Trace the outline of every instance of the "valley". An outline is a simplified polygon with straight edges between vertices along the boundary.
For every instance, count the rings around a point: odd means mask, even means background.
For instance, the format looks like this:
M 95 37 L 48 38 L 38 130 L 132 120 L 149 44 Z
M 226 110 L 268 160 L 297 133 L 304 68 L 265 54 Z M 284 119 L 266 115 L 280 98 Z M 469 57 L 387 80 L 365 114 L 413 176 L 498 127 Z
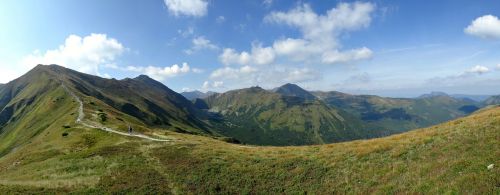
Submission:
M 4 94 L 2 116 L 12 113 L 13 118 L 5 118 L 0 136 L 2 147 L 0 161 L 0 191 L 8 193 L 175 193 L 249 193 L 266 192 L 291 194 L 306 193 L 498 193 L 498 169 L 489 170 L 485 167 L 491 164 L 498 165 L 500 120 L 500 107 L 492 105 L 474 112 L 469 116 L 449 121 L 433 126 L 386 137 L 366 140 L 348 141 L 360 137 L 337 138 L 348 133 L 362 133 L 363 121 L 336 107 L 329 107 L 318 98 L 306 100 L 296 96 L 287 96 L 255 87 L 209 96 L 204 101 L 210 110 L 217 113 L 218 121 L 207 115 L 208 109 L 194 112 L 200 117 L 198 124 L 207 123 L 208 134 L 203 130 L 179 131 L 179 126 L 151 125 L 148 121 L 129 114 L 107 98 L 84 93 L 67 81 L 79 79 L 76 72 L 52 65 L 38 67 L 28 74 L 38 74 L 23 77 L 9 84 L 0 91 Z M 314 145 L 278 147 L 234 144 L 235 140 L 231 138 L 255 135 L 268 136 L 267 132 L 280 125 L 293 132 L 308 134 L 307 129 L 301 130 L 300 123 L 286 121 L 304 116 L 312 125 L 310 131 Z M 338 142 L 344 138 L 347 142 L 325 144 L 327 131 L 321 128 L 315 129 L 314 122 L 325 121 L 335 121 L 330 128 L 339 128 L 333 136 Z M 294 143 L 284 137 L 290 132 L 279 131 L 278 137 L 269 136 L 266 140 L 278 143 Z M 125 123 L 131 124 L 136 131 L 131 135 L 127 132 Z M 33 77 L 44 80 L 43 85 L 30 82 Z M 244 133 L 252 126 L 263 132 Z M 242 127 L 225 129 L 231 124 L 241 124 L 246 121 Z M 259 115 L 272 120 L 260 124 Z M 23 111 L 29 108 L 38 111 L 36 115 Z M 28 89 L 42 93 L 35 94 L 23 92 Z M 12 86 L 21 86 L 18 91 L 11 91 Z M 85 92 L 95 90 L 87 84 Z M 53 72 L 64 73 L 52 78 Z M 274 125 L 274 119 L 285 121 Z M 298 123 L 298 127 L 285 125 Z
M 67 194 L 143 195 L 268 194 L 296 195 L 319 194 L 500 194 L 500 15 L 500 3 L 493 1 L 448 0 L 422 1 L 360 0 L 353 1 L 273 0 L 201 0 L 107 1 L 57 0 L 31 1 L 0 0 L 0 191 L 0 195 Z

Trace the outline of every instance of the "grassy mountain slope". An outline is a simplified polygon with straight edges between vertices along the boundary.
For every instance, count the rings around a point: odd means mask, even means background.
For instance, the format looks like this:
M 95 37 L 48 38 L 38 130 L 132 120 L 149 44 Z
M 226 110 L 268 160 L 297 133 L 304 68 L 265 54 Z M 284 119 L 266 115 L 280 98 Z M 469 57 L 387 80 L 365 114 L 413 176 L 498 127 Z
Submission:
M 164 129 L 171 129 L 179 131 L 211 134 L 203 120 L 204 114 L 192 106 L 191 102 L 180 95 L 172 91 L 160 83 L 144 76 L 133 79 L 117 80 L 104 79 L 70 70 L 59 66 L 44 66 L 40 65 L 21 77 L 7 84 L 0 89 L 0 157 L 29 142 L 31 138 L 38 135 L 48 128 L 56 128 L 67 125 L 53 126 L 56 120 L 69 117 L 76 117 L 77 113 L 73 111 L 75 102 L 66 92 L 63 85 L 79 95 L 84 100 L 87 118 L 116 129 L 125 131 L 130 124 L 138 131 L 152 127 L 160 127 Z
M 500 104 L 500 95 L 495 95 L 497 96 L 492 96 L 487 99 L 483 102 L 483 104 L 488 105 L 496 105 Z
M 416 128 L 426 127 L 467 115 L 479 108 L 476 102 L 453 98 L 445 94 L 441 94 L 435 93 L 422 96 L 422 97 L 413 99 L 409 98 L 389 98 L 370 95 L 353 95 L 332 91 L 330 92 L 314 92 L 315 95 L 324 101 L 329 105 L 343 109 L 366 122 L 370 128 L 386 130 L 388 133 L 395 132 L 401 132 Z
M 64 91 L 60 86 L 62 84 L 51 78 L 51 75 L 43 71 L 37 70 L 32 70 L 24 76 L 13 81 L 5 85 L 0 91 L 0 157 L 7 153 L 26 143 L 34 137 L 38 135 L 46 129 L 53 126 L 54 121 L 64 117 L 71 109 L 71 99 L 66 97 Z
M 98 77 L 81 73 L 60 67 L 52 66 L 47 68 L 64 72 L 61 74 L 69 76 L 65 80 L 69 81 L 69 86 L 73 86 L 78 91 L 87 96 L 95 97 L 110 106 L 122 112 L 137 118 L 149 125 L 162 126 L 181 126 L 190 130 L 205 129 L 205 124 L 197 119 L 203 117 L 201 112 L 194 108 L 189 100 L 171 90 L 159 82 L 143 75 L 133 79 L 116 80 L 112 79 L 105 79 Z
M 290 96 L 286 96 L 257 87 L 247 88 L 248 89 L 235 90 L 224 93 L 211 96 L 205 99 L 210 111 L 223 115 L 220 118 L 222 125 L 217 126 L 217 131 L 227 136 L 233 137 L 243 142 L 252 144 L 275 145 L 296 145 L 330 143 L 333 142 L 364 138 L 373 136 L 374 132 L 363 131 L 360 122 L 346 113 L 329 107 L 320 101 L 311 101 L 298 97 Z
M 376 194 L 410 193 L 435 194 L 452 193 L 499 194 L 500 170 L 498 170 L 500 150 L 500 107 L 492 107 L 469 116 L 432 127 L 383 138 L 315 146 L 291 147 L 261 147 L 234 145 L 205 137 L 185 134 L 169 133 L 164 137 L 172 138 L 173 142 L 152 142 L 134 138 L 128 138 L 76 126 L 69 129 L 55 128 L 69 121 L 70 115 L 56 120 L 54 128 L 48 128 L 32 138 L 30 143 L 0 159 L 0 191 L 7 193 L 64 193 L 68 192 L 89 193 L 177 193 L 208 194 L 243 193 L 326 194 L 337 193 Z M 69 135 L 65 137 L 61 136 L 62 131 L 68 131 Z M 489 164 L 494 164 L 494 169 L 486 169 Z

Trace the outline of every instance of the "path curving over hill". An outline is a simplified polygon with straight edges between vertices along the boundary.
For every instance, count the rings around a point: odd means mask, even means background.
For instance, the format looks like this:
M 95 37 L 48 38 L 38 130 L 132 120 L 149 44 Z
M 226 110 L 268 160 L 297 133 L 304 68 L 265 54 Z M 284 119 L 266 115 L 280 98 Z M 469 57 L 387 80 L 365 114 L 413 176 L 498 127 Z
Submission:
M 135 133 L 131 133 L 131 134 L 115 130 L 112 129 L 104 126 L 91 124 L 86 122 L 84 122 L 84 119 L 85 115 L 83 111 L 83 101 L 74 93 L 70 90 L 63 84 L 62 85 L 62 86 L 66 92 L 67 92 L 79 103 L 78 112 L 78 116 L 75 122 L 89 128 L 93 128 L 102 130 L 108 132 L 121 135 L 124 136 L 132 137 L 136 137 L 149 140 L 151 141 L 164 142 L 169 142 L 173 140 L 164 139 L 161 139 L 153 138 L 143 134 Z

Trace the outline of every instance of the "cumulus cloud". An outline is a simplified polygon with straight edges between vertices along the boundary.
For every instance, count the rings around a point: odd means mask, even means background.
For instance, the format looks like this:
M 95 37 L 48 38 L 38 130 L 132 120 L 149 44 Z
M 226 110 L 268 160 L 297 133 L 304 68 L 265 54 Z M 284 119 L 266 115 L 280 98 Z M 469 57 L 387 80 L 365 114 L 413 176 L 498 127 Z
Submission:
M 182 63 L 182 66 L 175 64 L 171 66 L 162 67 L 154 66 L 148 66 L 144 67 L 140 66 L 126 66 L 125 70 L 139 73 L 147 75 L 153 78 L 154 79 L 162 81 L 163 80 L 183 74 L 190 72 L 191 70 L 190 66 L 186 63 Z
M 319 56 L 322 62 L 326 64 L 345 63 L 352 61 L 367 59 L 371 57 L 373 52 L 369 49 L 365 47 L 344 52 L 339 49 L 338 37 L 341 33 L 357 30 L 368 27 L 371 21 L 371 14 L 375 8 L 374 4 L 357 2 L 352 4 L 346 3 L 341 3 L 335 8 L 329 9 L 325 15 L 320 15 L 314 12 L 308 4 L 304 4 L 293 9 L 287 12 L 274 12 L 265 17 L 265 21 L 271 23 L 283 24 L 298 28 L 302 33 L 303 37 L 299 39 L 294 39 L 290 38 L 276 41 L 273 48 L 280 54 L 291 56 L 297 59 L 307 59 L 313 56 Z
M 223 53 L 219 57 L 220 61 L 225 65 L 237 64 L 238 65 L 247 65 L 251 64 L 262 65 L 269 64 L 274 62 L 275 56 L 275 51 L 270 47 L 262 47 L 262 44 L 252 44 L 252 49 L 250 53 L 245 51 L 241 52 L 237 52 L 237 51 L 231 48 L 224 48 Z
M 368 59 L 372 57 L 373 53 L 370 49 L 369 49 L 365 47 L 359 49 L 355 49 L 343 52 L 340 52 L 336 50 L 332 51 L 328 51 L 324 53 L 323 54 L 322 58 L 322 62 L 329 64 L 336 63 L 346 63 L 350 61 L 357 60 Z
M 205 0 L 164 0 L 165 3 L 170 13 L 171 13 L 176 16 L 180 16 L 181 15 L 197 17 L 205 16 L 207 13 L 208 2 Z
M 237 64 L 244 65 L 248 64 L 251 60 L 250 58 L 250 54 L 247 52 L 243 52 L 239 53 L 235 50 L 231 48 L 225 48 L 224 47 L 223 52 L 219 57 L 219 59 L 224 65 Z
M 316 81 L 322 78 L 319 72 L 308 68 L 299 68 L 287 66 L 280 66 L 276 65 L 270 66 L 258 66 L 244 65 L 246 66 L 235 67 L 225 66 L 227 67 L 220 68 L 214 71 L 210 74 L 209 79 L 215 81 L 223 81 L 232 88 L 237 88 L 246 87 L 252 85 L 257 85 L 265 87 L 273 87 L 287 82 L 296 83 L 302 83 Z
M 335 36 L 344 31 L 351 31 L 366 27 L 371 23 L 371 14 L 375 8 L 374 4 L 357 2 L 352 4 L 348 3 L 341 3 L 335 8 L 329 9 L 325 15 L 319 15 L 313 11 L 308 4 L 304 4 L 293 9 L 287 12 L 274 12 L 267 16 L 266 15 L 265 21 L 273 23 L 284 24 L 299 28 L 302 32 L 305 38 L 311 40 L 324 40 L 335 41 Z
M 267 8 L 268 8 L 273 4 L 273 0 L 263 0 L 262 4 Z
M 286 72 L 288 72 L 288 73 L 284 79 L 284 81 L 293 83 L 300 82 L 304 82 L 318 79 L 320 76 L 317 72 L 307 68 L 301 68 L 297 69 L 292 69 Z
M 475 19 L 469 26 L 464 29 L 464 32 L 467 34 L 479 37 L 485 39 L 500 39 L 500 20 L 498 17 L 491 15 L 485 15 Z
M 99 72 L 99 66 L 117 66 L 112 64 L 116 57 L 122 54 L 126 49 L 122 44 L 115 39 L 111 38 L 108 38 L 106 34 L 91 34 L 91 35 L 83 37 L 76 35 L 71 35 L 67 37 L 64 44 L 59 46 L 57 49 L 51 50 L 44 52 L 37 50 L 22 59 L 21 64 L 28 68 L 31 68 L 38 64 L 56 64 L 77 70 L 83 72 L 103 76 Z
M 466 71 L 465 73 L 481 74 L 483 74 L 489 72 L 490 70 L 489 68 L 484 66 L 478 65 L 475 66 Z
M 302 35 L 302 38 L 282 38 L 273 42 L 272 46 L 264 47 L 261 45 L 252 44 L 252 52 L 245 51 L 237 52 L 233 49 L 227 47 L 222 53 L 219 58 L 222 63 L 226 65 L 233 64 L 247 65 L 252 64 L 268 64 L 273 63 L 276 58 L 281 57 L 298 62 L 311 61 L 327 64 L 348 63 L 371 58 L 373 53 L 369 48 L 365 47 L 342 51 L 338 39 L 341 34 L 357 30 L 368 27 L 371 21 L 371 14 L 375 8 L 375 4 L 355 2 L 357 3 L 339 3 L 338 6 L 329 10 L 323 15 L 315 13 L 308 4 L 302 4 L 287 12 L 273 12 L 266 16 L 264 21 L 268 23 L 287 25 L 299 29 Z
M 476 65 L 466 70 L 459 74 L 446 76 L 442 77 L 437 77 L 431 78 L 427 80 L 427 84 L 433 85 L 454 86 L 462 84 L 466 84 L 471 82 L 479 78 L 479 76 L 487 73 L 491 71 L 488 67 L 480 65 Z
M 224 88 L 224 82 L 222 81 L 205 81 L 202 86 L 202 89 L 205 90 L 214 90 L 222 88 Z
M 235 68 L 227 67 L 221 68 L 214 71 L 210 74 L 210 78 L 213 79 L 235 79 L 239 78 L 244 77 L 248 74 L 252 73 L 257 72 L 257 69 L 253 67 L 246 65 L 248 66 L 243 66 L 239 68 Z
M 219 49 L 219 47 L 211 42 L 211 41 L 202 36 L 200 36 L 193 39 L 192 40 L 192 47 L 189 49 L 185 50 L 185 53 L 190 54 L 192 54 L 197 51 L 205 49 L 211 50 L 215 50 Z

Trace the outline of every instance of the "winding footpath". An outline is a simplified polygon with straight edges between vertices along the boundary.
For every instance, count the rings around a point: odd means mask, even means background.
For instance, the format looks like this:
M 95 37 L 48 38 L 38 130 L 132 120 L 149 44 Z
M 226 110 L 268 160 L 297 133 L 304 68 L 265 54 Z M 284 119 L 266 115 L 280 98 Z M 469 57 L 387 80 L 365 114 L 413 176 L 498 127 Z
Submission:
M 75 122 L 89 128 L 93 128 L 102 130 L 108 132 L 121 135 L 124 136 L 132 137 L 136 137 L 149 140 L 151 141 L 164 142 L 169 142 L 172 140 L 153 138 L 143 134 L 133 133 L 131 133 L 131 134 L 111 129 L 111 128 L 106 127 L 98 125 L 91 124 L 86 122 L 84 122 L 84 119 L 85 115 L 83 111 L 83 103 L 79 97 L 65 86 L 63 83 L 62 86 L 65 90 L 67 92 L 79 103 L 78 114 L 78 116 Z

